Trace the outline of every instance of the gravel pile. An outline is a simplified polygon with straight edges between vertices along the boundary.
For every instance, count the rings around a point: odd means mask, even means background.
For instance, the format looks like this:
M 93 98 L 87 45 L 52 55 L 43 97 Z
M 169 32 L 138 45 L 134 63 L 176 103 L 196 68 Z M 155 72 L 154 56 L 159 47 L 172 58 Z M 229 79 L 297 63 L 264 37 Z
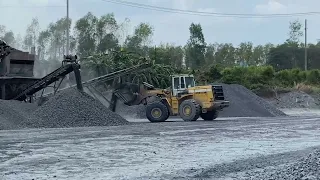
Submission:
M 278 109 L 273 105 L 262 98 L 258 96 L 250 90 L 241 85 L 235 84 L 223 84 L 222 83 L 225 97 L 226 100 L 230 101 L 230 106 L 226 108 L 221 112 L 220 111 L 219 117 L 269 117 L 279 116 L 283 116 L 287 115 Z
M 301 91 L 295 91 L 287 93 L 278 95 L 278 98 L 268 99 L 268 101 L 279 108 L 319 108 L 320 106 L 319 99 L 312 97 L 312 96 Z
M 36 110 L 37 106 L 36 104 L 32 104 L 19 101 L 7 100 L 0 100 L 0 130 L 6 130 L 17 129 L 26 128 L 26 126 L 25 122 L 29 121 L 29 119 L 35 119 L 37 118 L 32 115 L 32 112 Z
M 317 150 L 306 157 L 297 161 L 297 162 L 291 164 L 275 167 L 264 169 L 257 171 L 247 172 L 242 179 L 280 179 L 287 180 L 291 179 L 310 180 L 316 180 L 320 179 L 320 150 Z
M 29 121 L 28 124 L 29 128 L 31 126 L 39 128 L 52 128 L 73 127 L 96 126 L 109 126 L 124 125 L 130 123 L 117 114 L 112 112 L 108 109 L 101 103 L 85 93 L 72 88 L 70 89 L 62 91 L 58 93 L 46 102 L 35 111 L 34 110 L 33 116 L 37 117 L 38 121 Z

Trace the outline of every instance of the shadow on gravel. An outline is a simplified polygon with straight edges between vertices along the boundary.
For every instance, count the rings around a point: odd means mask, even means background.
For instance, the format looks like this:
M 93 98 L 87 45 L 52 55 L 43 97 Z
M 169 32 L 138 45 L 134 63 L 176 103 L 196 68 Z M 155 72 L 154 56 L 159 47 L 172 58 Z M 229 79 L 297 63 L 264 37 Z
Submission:
M 183 179 L 187 178 L 196 179 L 203 179 L 232 178 L 233 176 L 237 176 L 237 173 L 243 173 L 247 171 L 269 167 L 274 166 L 279 166 L 285 164 L 292 163 L 304 157 L 315 150 L 320 148 L 320 146 L 316 146 L 302 150 L 286 152 L 287 153 L 282 153 L 256 157 L 252 158 L 236 160 L 230 163 L 226 163 L 218 164 L 212 167 L 203 168 L 199 169 L 193 168 L 195 169 L 190 169 L 178 174 L 182 174 L 186 175 L 173 178 L 171 179 Z

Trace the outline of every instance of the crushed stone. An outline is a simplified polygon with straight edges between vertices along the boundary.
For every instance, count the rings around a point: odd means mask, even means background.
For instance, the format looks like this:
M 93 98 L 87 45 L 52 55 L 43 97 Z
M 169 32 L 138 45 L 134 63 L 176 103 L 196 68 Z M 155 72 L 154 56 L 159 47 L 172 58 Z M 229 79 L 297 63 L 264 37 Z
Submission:
M 78 91 L 77 89 L 72 88 L 58 92 L 56 95 L 34 103 L 27 103 L 19 101 L 4 100 L 0 100 L 0 130 L 8 130 L 28 128 L 59 128 L 74 127 L 97 126 L 116 126 L 129 124 L 128 121 L 119 115 L 111 111 L 98 101 L 94 99 L 86 93 Z
M 126 105 L 120 101 L 119 100 L 117 104 L 116 113 L 117 113 L 124 117 L 127 117 L 135 119 L 142 119 L 146 118 L 145 111 L 145 105 L 141 104 L 142 105 L 128 106 Z
M 24 123 L 30 119 L 35 119 L 37 118 L 32 115 L 32 112 L 36 110 L 37 106 L 38 105 L 19 101 L 11 100 L 0 100 L 0 130 L 8 130 L 26 128 L 26 127 Z
M 93 98 L 89 95 L 84 92 L 81 92 L 73 88 L 71 88 L 66 90 L 59 92 L 51 98 L 36 110 L 33 114 L 35 116 L 40 120 L 32 125 L 35 127 L 44 128 L 78 127 L 91 126 L 109 126 L 124 125 L 130 123 L 119 115 L 111 111 L 98 101 Z
M 293 163 L 283 165 L 274 167 L 270 167 L 255 171 L 253 171 L 245 173 L 241 179 L 247 180 L 256 179 L 280 179 L 289 180 L 293 179 L 308 180 L 315 180 L 320 179 L 320 150 L 316 150 L 305 157 L 300 159 L 297 161 Z
M 286 114 L 270 103 L 257 95 L 250 90 L 241 85 L 235 84 L 220 84 L 223 86 L 224 94 L 226 100 L 230 101 L 230 106 L 226 108 L 225 108 L 219 113 L 219 117 L 269 117 L 282 116 L 286 116 Z
M 270 98 L 266 100 L 270 102 L 270 103 L 279 108 L 304 108 L 319 109 L 320 107 L 320 100 L 304 92 L 300 91 L 293 91 L 287 93 L 279 94 L 278 97 L 274 98 Z

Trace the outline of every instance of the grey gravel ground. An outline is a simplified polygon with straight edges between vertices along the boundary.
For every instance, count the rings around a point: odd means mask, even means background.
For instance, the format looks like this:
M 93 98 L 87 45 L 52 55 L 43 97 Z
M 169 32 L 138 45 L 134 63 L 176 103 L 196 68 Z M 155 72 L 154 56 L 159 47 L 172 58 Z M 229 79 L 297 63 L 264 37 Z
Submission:
M 278 179 L 289 180 L 293 179 L 310 180 L 315 180 L 320 179 L 320 149 L 318 149 L 313 152 L 310 153 L 304 157 L 293 163 L 282 165 L 275 166 L 258 170 L 245 173 L 241 179 L 247 180 L 256 179 Z M 295 157 L 299 159 L 299 156 Z
M 28 127 L 46 128 L 67 127 L 97 126 L 107 126 L 124 125 L 130 123 L 118 114 L 112 112 L 104 106 L 98 101 L 93 98 L 87 94 L 79 91 L 75 89 L 71 88 L 60 92 L 51 98 L 36 110 L 34 111 L 33 115 L 39 119 L 33 122 L 32 119 L 28 123 Z
M 124 117 L 132 118 L 136 118 L 141 119 L 146 118 L 145 111 L 145 105 L 128 106 L 120 102 L 118 102 L 117 105 L 116 113 L 117 113 Z
M 230 105 L 229 107 L 224 109 L 219 115 L 221 117 L 265 117 L 282 116 L 286 116 L 284 115 L 286 114 L 279 110 L 273 105 L 268 102 L 251 91 L 243 86 L 235 84 L 223 84 L 223 87 L 225 95 L 226 100 L 230 100 Z
M 114 179 L 142 179 L 210 179 L 219 180 L 244 178 L 247 173 L 274 167 L 284 167 L 289 165 L 319 148 L 320 126 L 320 117 L 266 117 L 264 118 L 224 118 L 227 120 L 218 119 L 212 122 L 199 121 L 193 122 L 171 122 L 154 124 L 145 119 L 145 123 L 134 123 L 130 125 L 107 127 L 87 127 L 52 129 L 38 129 L 7 131 L 0 131 L 0 179 L 6 180 L 27 179 L 45 180 L 58 179 L 95 179 L 99 180 Z M 248 177 L 260 175 L 255 173 Z
M 275 106 L 279 108 L 308 108 L 315 109 L 313 108 L 319 109 L 320 107 L 320 102 L 319 97 L 313 96 L 308 94 L 301 91 L 295 91 L 291 92 L 282 94 L 279 94 L 277 98 L 267 99 L 267 100 Z
M 193 169 L 188 171 L 189 174 L 196 174 L 188 178 L 213 179 L 239 179 L 243 180 L 268 179 L 300 179 L 302 173 L 304 177 L 309 177 L 316 176 L 319 180 L 320 176 L 320 169 L 313 163 L 319 161 L 319 153 L 320 146 L 315 146 L 317 147 L 312 147 L 301 150 L 297 150 L 280 153 L 277 153 L 269 155 L 261 155 L 256 157 L 243 159 L 239 159 L 232 162 L 229 162 L 218 164 L 210 168 L 197 169 Z M 312 178 L 309 180 L 313 180 Z

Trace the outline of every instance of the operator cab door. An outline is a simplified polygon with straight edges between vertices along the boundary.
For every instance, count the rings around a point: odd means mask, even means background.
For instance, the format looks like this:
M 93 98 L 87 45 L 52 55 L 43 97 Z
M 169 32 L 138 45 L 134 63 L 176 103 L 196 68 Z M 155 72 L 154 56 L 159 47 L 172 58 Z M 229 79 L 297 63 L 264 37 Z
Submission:
M 178 93 L 182 92 L 186 90 L 185 79 L 185 77 L 183 76 L 179 77 L 172 77 L 172 92 L 174 97 L 178 95 Z

